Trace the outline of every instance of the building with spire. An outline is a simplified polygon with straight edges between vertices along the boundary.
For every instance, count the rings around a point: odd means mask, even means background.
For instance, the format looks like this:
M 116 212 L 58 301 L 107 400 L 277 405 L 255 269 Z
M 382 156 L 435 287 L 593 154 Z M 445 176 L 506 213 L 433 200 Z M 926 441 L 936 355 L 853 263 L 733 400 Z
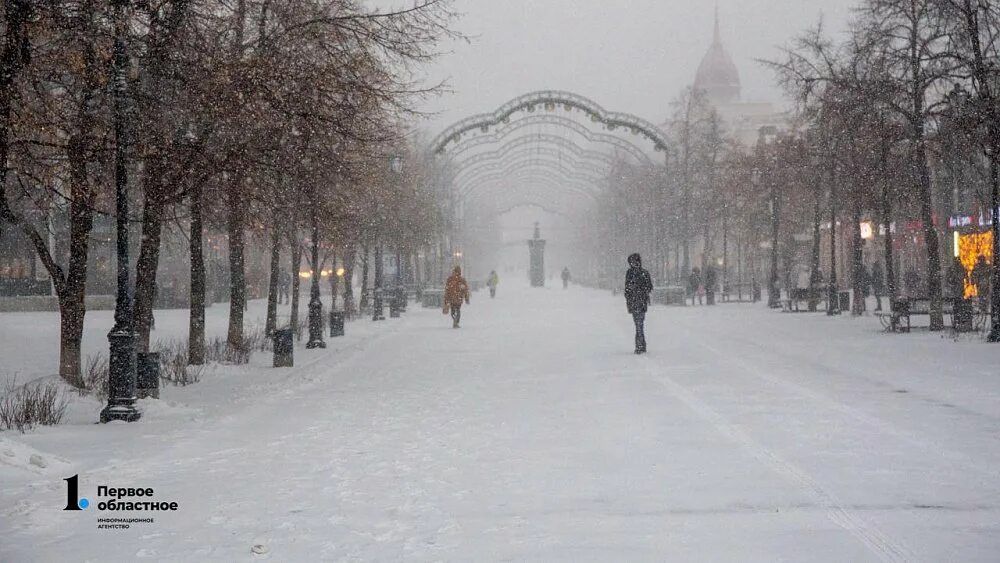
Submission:
M 698 67 L 694 83 L 694 89 L 703 91 L 709 103 L 726 124 L 735 139 L 746 146 L 752 146 L 757 140 L 759 130 L 763 127 L 776 127 L 784 129 L 788 121 L 787 114 L 777 112 L 770 102 L 749 102 L 743 100 L 739 69 L 729 54 L 722 39 L 718 6 L 715 12 L 713 41 L 708 51 L 702 59 Z
M 709 50 L 703 58 L 697 70 L 694 87 L 705 92 L 708 99 L 712 104 L 730 104 L 738 102 L 741 98 L 741 89 L 740 78 L 738 69 L 722 43 L 721 38 L 718 8 L 716 6 L 715 15 L 713 41 Z

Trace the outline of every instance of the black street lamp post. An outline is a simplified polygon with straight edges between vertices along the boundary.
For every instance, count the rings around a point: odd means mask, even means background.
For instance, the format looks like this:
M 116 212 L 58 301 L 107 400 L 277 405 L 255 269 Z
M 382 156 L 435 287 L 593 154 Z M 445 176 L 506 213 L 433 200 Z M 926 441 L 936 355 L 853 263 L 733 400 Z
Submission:
M 777 164 L 774 152 L 775 148 L 768 137 L 777 133 L 771 128 L 761 128 L 758 143 L 759 147 L 766 150 L 765 156 L 767 160 L 766 175 L 770 190 L 769 203 L 771 219 L 771 256 L 770 273 L 768 287 L 768 308 L 780 308 L 780 291 L 778 287 L 778 249 L 780 229 L 780 211 L 779 188 L 776 173 Z
M 833 316 L 841 313 L 840 308 L 838 291 L 836 250 L 837 228 L 837 192 L 836 165 L 832 163 L 830 172 L 831 176 L 831 181 L 829 197 L 830 213 L 830 275 L 828 291 L 827 311 L 827 315 Z
M 770 185 L 771 194 L 770 201 L 772 226 L 771 249 L 771 257 L 770 272 L 768 294 L 768 306 L 772 308 L 780 307 L 780 292 L 778 286 L 778 251 L 780 224 L 778 190 L 777 183 L 774 178 L 770 178 Z
M 317 214 L 317 207 L 316 188 L 314 184 L 311 191 L 311 221 L 312 233 L 311 256 L 312 265 L 311 274 L 310 300 L 308 306 L 308 321 L 309 339 L 306 345 L 307 349 L 325 348 L 326 344 L 323 340 L 322 315 L 322 302 L 320 296 L 319 240 L 319 226 Z
M 136 356 L 132 298 L 130 292 L 130 260 L 129 255 L 127 161 L 126 96 L 128 58 L 125 43 L 125 35 L 127 31 L 127 0 L 116 0 L 114 4 L 115 34 L 113 49 L 113 115 L 116 144 L 115 151 L 117 286 L 114 318 L 116 322 L 109 334 L 109 385 L 107 406 L 101 411 L 100 419 L 103 424 L 113 420 L 134 421 L 141 417 L 141 413 L 135 408 L 136 396 Z
M 377 234 L 375 240 L 375 266 L 373 292 L 373 321 L 378 321 L 385 320 L 384 309 L 384 286 L 383 263 L 383 254 L 382 241 Z M 389 170 L 392 175 L 396 175 L 402 170 L 402 158 L 398 156 L 392 156 L 389 161 Z M 397 260 L 397 288 L 399 283 L 399 268 L 400 266 Z
M 373 321 L 378 321 L 385 320 L 384 312 L 383 293 L 383 261 L 382 242 L 376 235 L 375 246 L 375 265 L 373 289 L 373 297 L 372 301 L 373 305 Z

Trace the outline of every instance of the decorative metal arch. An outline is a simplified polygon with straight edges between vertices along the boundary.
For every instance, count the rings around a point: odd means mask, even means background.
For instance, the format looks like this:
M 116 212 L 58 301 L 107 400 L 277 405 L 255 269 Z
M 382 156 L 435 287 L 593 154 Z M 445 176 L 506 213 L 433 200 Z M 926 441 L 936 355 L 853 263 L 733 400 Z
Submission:
M 455 166 L 456 176 L 466 169 L 482 162 L 495 160 L 515 151 L 528 147 L 532 150 L 544 155 L 561 157 L 563 153 L 562 149 L 581 160 L 586 162 L 588 166 L 597 166 L 590 161 L 600 161 L 609 168 L 615 164 L 614 158 L 607 154 L 599 151 L 587 150 L 573 142 L 561 137 L 554 143 L 558 148 L 549 147 L 548 143 L 541 145 L 531 135 L 514 139 L 493 151 L 480 153 L 460 161 Z
M 578 184 L 568 183 L 552 174 L 520 174 L 513 177 L 498 174 L 483 180 L 464 200 L 464 206 L 473 206 L 485 198 L 492 196 L 497 198 L 508 195 L 525 195 L 520 192 L 526 191 L 549 201 L 553 201 L 568 197 L 576 198 L 579 194 L 591 199 L 591 194 L 583 187 Z M 502 191 L 494 191 L 487 189 L 480 189 L 511 181 L 515 183 Z M 546 190 L 535 190 L 539 187 L 544 187 Z
M 553 113 L 560 106 L 567 111 L 581 111 L 594 122 L 603 124 L 607 129 L 613 131 L 621 128 L 633 134 L 642 136 L 652 142 L 656 151 L 665 151 L 669 145 L 669 140 L 664 132 L 649 121 L 630 114 L 618 112 L 610 112 L 588 98 L 566 91 L 547 90 L 533 92 L 522 95 L 506 103 L 493 112 L 471 116 L 455 123 L 436 137 L 430 146 L 435 153 L 443 153 L 448 144 L 459 140 L 467 132 L 477 130 L 485 134 L 492 127 L 509 122 L 514 113 L 521 112 L 531 113 L 539 109 Z
M 473 194 L 477 193 L 484 186 L 510 180 L 516 180 L 532 182 L 538 179 L 550 180 L 549 187 L 556 187 L 586 196 L 591 199 L 596 201 L 599 193 L 596 185 L 591 182 L 568 179 L 554 172 L 542 169 L 536 169 L 510 173 L 497 172 L 482 176 L 477 178 L 474 183 L 469 184 L 461 194 L 466 201 L 471 201 Z
M 486 203 L 481 203 L 479 209 L 489 215 L 501 215 L 517 207 L 531 205 L 539 207 L 550 213 L 557 214 L 575 220 L 576 214 L 566 210 L 564 205 L 558 201 L 544 196 L 542 192 L 537 191 L 530 193 L 512 193 L 507 191 L 497 192 L 491 191 L 482 193 L 496 196 L 501 195 L 499 199 Z
M 502 215 L 520 207 L 535 206 L 550 214 L 564 216 L 572 222 L 575 221 L 575 217 L 554 209 L 551 209 L 540 203 L 532 201 L 526 202 L 511 205 L 497 210 L 497 215 Z
M 453 184 L 460 187 L 467 178 L 474 177 L 484 171 L 507 170 L 517 165 L 526 168 L 537 167 L 553 167 L 557 166 L 562 170 L 584 177 L 592 178 L 596 181 L 600 181 L 608 177 L 611 169 L 604 169 L 585 162 L 575 161 L 566 159 L 550 158 L 553 154 L 543 154 L 535 150 L 520 151 L 505 158 L 495 158 L 483 161 L 473 167 L 465 168 L 456 175 Z
M 493 144 L 521 129 L 536 125 L 556 125 L 570 130 L 578 134 L 590 142 L 610 145 L 619 150 L 626 152 L 640 162 L 652 163 L 652 158 L 637 145 L 620 137 L 604 133 L 594 132 L 574 120 L 561 116 L 534 116 L 516 122 L 493 133 L 474 137 L 455 145 L 454 150 L 448 154 L 453 156 L 458 155 L 485 144 Z M 566 140 L 561 136 L 549 133 L 531 133 L 529 136 L 539 142 L 553 142 L 557 139 Z
M 466 177 L 472 176 L 483 170 L 496 170 L 515 164 L 529 168 L 540 163 L 546 166 L 550 163 L 563 165 L 580 173 L 599 179 L 607 178 L 611 169 L 606 169 L 583 160 L 575 160 L 567 158 L 557 151 L 541 149 L 520 150 L 504 157 L 497 157 L 482 159 L 475 163 L 462 169 L 456 174 L 454 183 L 460 186 Z
M 532 167 L 521 166 L 518 162 L 507 163 L 505 166 L 494 169 L 483 167 L 482 172 L 478 172 L 466 179 L 460 184 L 456 184 L 458 195 L 465 195 L 470 191 L 469 184 L 474 185 L 481 178 L 498 174 L 510 177 L 520 172 L 546 171 L 553 174 L 558 173 L 563 179 L 577 183 L 591 185 L 593 192 L 599 192 L 601 188 L 601 182 L 604 178 L 600 176 L 592 176 L 580 173 L 558 163 L 543 160 L 534 162 Z
M 528 187 L 509 190 L 495 191 L 480 191 L 467 209 L 480 209 L 485 208 L 491 211 L 496 207 L 501 207 L 509 205 L 511 201 L 518 202 L 528 202 L 549 208 L 560 207 L 559 197 L 553 195 L 550 191 L 532 190 Z M 553 189 L 558 188 L 549 180 L 540 180 L 541 183 Z

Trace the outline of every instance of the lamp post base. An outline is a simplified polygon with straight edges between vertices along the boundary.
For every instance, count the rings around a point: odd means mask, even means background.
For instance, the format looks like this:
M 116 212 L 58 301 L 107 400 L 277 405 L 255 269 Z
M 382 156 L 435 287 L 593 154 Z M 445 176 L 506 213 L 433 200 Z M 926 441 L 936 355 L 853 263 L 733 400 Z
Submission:
M 120 421 L 131 422 L 138 421 L 141 417 L 141 412 L 137 410 L 133 404 L 125 404 L 113 406 L 109 404 L 100 412 L 100 423 L 106 423 L 117 420 Z
M 101 424 L 116 420 L 132 422 L 141 419 L 141 412 L 135 408 L 136 396 L 136 367 L 135 334 L 130 330 L 113 330 L 108 336 L 110 346 L 108 404 L 100 413 Z
M 327 344 L 323 341 L 322 312 L 322 303 L 317 299 L 312 299 L 308 305 L 309 313 L 309 340 L 306 345 L 307 349 L 325 348 Z

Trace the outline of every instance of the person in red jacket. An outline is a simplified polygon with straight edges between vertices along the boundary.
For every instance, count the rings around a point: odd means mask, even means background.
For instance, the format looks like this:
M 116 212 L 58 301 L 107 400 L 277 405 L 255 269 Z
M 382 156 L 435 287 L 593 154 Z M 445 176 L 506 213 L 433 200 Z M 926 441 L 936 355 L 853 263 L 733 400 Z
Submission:
M 469 304 L 470 294 L 468 285 L 464 277 L 462 276 L 460 267 L 456 266 L 446 283 L 444 312 L 448 313 L 449 308 L 453 321 L 453 328 L 459 328 L 461 316 L 461 308 L 463 303 Z

